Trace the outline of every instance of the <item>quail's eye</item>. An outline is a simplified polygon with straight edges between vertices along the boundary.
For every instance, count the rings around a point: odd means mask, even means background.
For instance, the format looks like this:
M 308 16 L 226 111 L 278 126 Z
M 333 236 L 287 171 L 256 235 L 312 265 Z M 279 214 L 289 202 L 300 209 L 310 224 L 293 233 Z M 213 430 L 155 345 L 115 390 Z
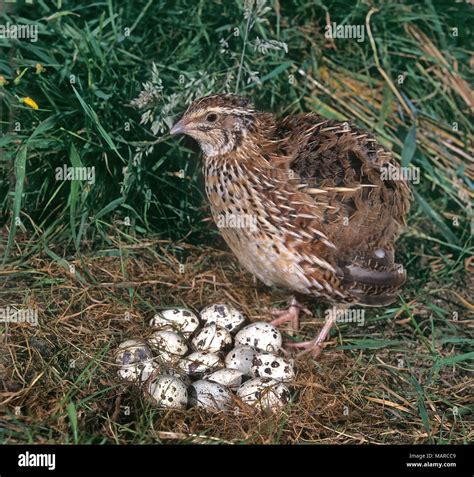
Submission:
M 206 121 L 212 123 L 216 121 L 218 117 L 216 113 L 209 113 L 206 117 Z

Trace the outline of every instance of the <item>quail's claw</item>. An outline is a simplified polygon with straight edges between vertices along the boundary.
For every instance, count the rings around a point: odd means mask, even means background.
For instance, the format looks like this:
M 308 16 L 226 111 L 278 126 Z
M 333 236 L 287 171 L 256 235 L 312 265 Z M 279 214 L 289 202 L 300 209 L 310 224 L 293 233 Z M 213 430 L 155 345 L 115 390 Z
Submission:
M 336 321 L 338 315 L 337 311 L 338 309 L 337 307 L 333 307 L 332 311 L 329 315 L 329 317 L 325 323 L 318 336 L 313 340 L 304 342 L 287 344 L 288 347 L 297 348 L 302 348 L 305 350 L 298 354 L 303 355 L 309 353 L 315 358 L 319 357 L 323 349 L 323 344 L 329 334 L 332 327 Z
M 299 352 L 297 356 L 303 356 L 310 353 L 312 357 L 315 358 L 319 357 L 324 347 L 323 347 L 322 343 L 317 343 L 317 339 L 309 341 L 293 343 L 288 343 L 285 345 L 289 348 L 303 348 L 303 351 Z
M 312 314 L 310 310 L 306 308 L 299 304 L 295 298 L 293 297 L 288 308 L 283 310 L 278 309 L 274 309 L 270 311 L 271 315 L 279 317 L 270 322 L 274 326 L 279 326 L 287 322 L 291 322 L 291 331 L 299 331 L 299 315 L 301 311 L 306 314 L 311 316 Z

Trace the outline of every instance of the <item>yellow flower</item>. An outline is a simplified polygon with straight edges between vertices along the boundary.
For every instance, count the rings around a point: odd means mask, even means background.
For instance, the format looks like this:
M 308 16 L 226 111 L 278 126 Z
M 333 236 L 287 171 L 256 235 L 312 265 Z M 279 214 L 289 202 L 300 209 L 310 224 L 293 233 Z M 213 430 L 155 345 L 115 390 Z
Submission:
M 39 107 L 38 105 L 32 98 L 28 97 L 23 97 L 25 98 L 21 98 L 20 101 L 35 110 L 39 109 Z
M 8 84 L 8 82 L 4 76 L 0 75 L 0 87 L 6 86 L 4 85 Z
M 46 69 L 39 63 L 38 62 L 35 66 L 36 72 L 36 74 L 40 74 L 46 71 Z

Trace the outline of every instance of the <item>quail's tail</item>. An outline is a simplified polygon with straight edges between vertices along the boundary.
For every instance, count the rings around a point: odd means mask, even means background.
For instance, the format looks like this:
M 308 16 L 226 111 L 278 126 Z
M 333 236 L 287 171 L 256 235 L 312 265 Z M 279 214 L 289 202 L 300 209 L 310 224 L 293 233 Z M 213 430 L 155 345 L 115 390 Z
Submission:
M 402 265 L 394 263 L 394 259 L 393 252 L 389 250 L 378 249 L 373 252 L 360 255 L 350 264 L 341 265 L 341 269 L 343 273 L 343 283 L 345 288 L 351 292 L 357 299 L 360 304 L 368 306 L 385 306 L 390 304 L 396 300 L 398 290 L 406 282 L 406 271 Z

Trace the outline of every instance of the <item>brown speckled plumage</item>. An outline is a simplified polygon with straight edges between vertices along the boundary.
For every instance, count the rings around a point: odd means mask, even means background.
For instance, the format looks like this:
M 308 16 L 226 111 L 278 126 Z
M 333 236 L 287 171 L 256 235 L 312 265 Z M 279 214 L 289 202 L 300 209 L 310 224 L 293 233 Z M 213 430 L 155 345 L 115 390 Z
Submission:
M 382 180 L 382 167 L 397 166 L 391 154 L 370 135 L 350 124 L 329 120 L 312 113 L 290 116 L 278 121 L 270 114 L 255 110 L 247 99 L 233 95 L 212 95 L 194 102 L 171 132 L 183 132 L 195 138 L 200 144 L 203 154 L 206 189 L 214 219 L 220 227 L 220 232 L 242 265 L 266 284 L 290 289 L 297 293 L 319 297 L 338 303 L 358 303 L 370 305 L 386 305 L 394 300 L 398 289 L 405 281 L 405 269 L 394 262 L 394 243 L 404 226 L 410 200 L 409 188 L 404 181 Z M 230 216 L 238 226 L 227 227 Z

